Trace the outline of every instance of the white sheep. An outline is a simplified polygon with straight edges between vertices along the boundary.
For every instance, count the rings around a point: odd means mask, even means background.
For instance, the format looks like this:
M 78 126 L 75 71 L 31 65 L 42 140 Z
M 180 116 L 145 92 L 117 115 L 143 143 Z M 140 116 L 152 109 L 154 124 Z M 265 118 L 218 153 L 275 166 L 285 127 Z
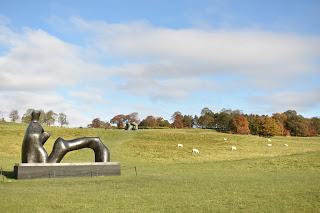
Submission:
M 227 138 L 224 138 L 224 141 L 227 141 Z
M 266 139 L 269 141 L 267 142 L 271 142 L 271 139 L 270 138 Z
M 288 147 L 288 144 L 284 144 L 284 146 Z
M 238 150 L 237 149 L 236 146 L 231 146 L 231 150 L 234 151 Z
M 268 147 L 271 147 L 273 145 L 271 144 L 267 144 Z
M 177 144 L 178 149 L 179 148 L 183 148 L 183 144 Z
M 199 150 L 194 148 L 192 150 L 192 154 L 200 154 Z

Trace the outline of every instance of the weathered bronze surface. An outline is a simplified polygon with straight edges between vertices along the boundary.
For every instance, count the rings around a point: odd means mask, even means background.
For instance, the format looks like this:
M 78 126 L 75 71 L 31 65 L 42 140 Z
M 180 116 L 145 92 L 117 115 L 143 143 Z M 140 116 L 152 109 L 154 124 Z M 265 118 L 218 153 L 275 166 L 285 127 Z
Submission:
M 71 140 L 65 140 L 59 137 L 55 142 L 52 151 L 49 156 L 47 152 L 43 146 L 50 136 L 50 134 L 44 131 L 42 127 L 39 122 L 40 111 L 34 110 L 32 113 L 32 119 L 27 129 L 23 140 L 22 149 L 22 163 L 60 163 L 65 154 L 71 151 L 80 149 L 85 148 L 90 148 L 94 151 L 95 155 L 95 162 L 110 162 L 110 151 L 102 142 L 99 137 L 87 137 L 79 138 Z

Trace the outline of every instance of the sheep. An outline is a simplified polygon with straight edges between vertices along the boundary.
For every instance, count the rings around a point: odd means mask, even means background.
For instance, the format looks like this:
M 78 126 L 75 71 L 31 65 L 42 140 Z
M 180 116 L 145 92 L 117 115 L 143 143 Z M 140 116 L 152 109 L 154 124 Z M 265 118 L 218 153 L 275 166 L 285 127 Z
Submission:
M 271 144 L 267 144 L 268 147 L 271 147 L 273 145 Z
M 270 138 L 266 139 L 269 141 L 267 142 L 271 142 L 271 139 Z
M 199 150 L 194 148 L 192 150 L 192 154 L 200 154 Z
M 236 146 L 231 146 L 231 150 L 234 151 L 238 150 L 237 149 Z
M 224 138 L 224 141 L 227 141 L 227 138 Z
M 288 144 L 284 144 L 284 146 L 288 147 Z
M 183 144 L 177 144 L 178 149 L 179 148 L 183 148 Z

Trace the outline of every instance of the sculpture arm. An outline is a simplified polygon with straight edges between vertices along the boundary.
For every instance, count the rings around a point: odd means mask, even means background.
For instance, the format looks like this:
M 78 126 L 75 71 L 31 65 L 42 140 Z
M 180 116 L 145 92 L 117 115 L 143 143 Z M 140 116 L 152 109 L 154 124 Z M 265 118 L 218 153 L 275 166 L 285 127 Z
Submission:
M 40 138 L 42 145 L 44 145 L 46 141 L 47 141 L 50 136 L 51 135 L 47 132 L 43 132 L 41 135 L 41 138 Z

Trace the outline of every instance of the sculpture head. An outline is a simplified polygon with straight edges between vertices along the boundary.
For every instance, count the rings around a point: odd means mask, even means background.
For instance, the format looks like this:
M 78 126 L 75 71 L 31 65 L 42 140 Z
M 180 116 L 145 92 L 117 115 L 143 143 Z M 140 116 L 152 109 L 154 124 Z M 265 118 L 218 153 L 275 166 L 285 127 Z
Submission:
M 40 116 L 41 112 L 42 111 L 37 110 L 33 110 L 31 114 L 31 120 L 35 122 L 35 121 L 39 121 Z

